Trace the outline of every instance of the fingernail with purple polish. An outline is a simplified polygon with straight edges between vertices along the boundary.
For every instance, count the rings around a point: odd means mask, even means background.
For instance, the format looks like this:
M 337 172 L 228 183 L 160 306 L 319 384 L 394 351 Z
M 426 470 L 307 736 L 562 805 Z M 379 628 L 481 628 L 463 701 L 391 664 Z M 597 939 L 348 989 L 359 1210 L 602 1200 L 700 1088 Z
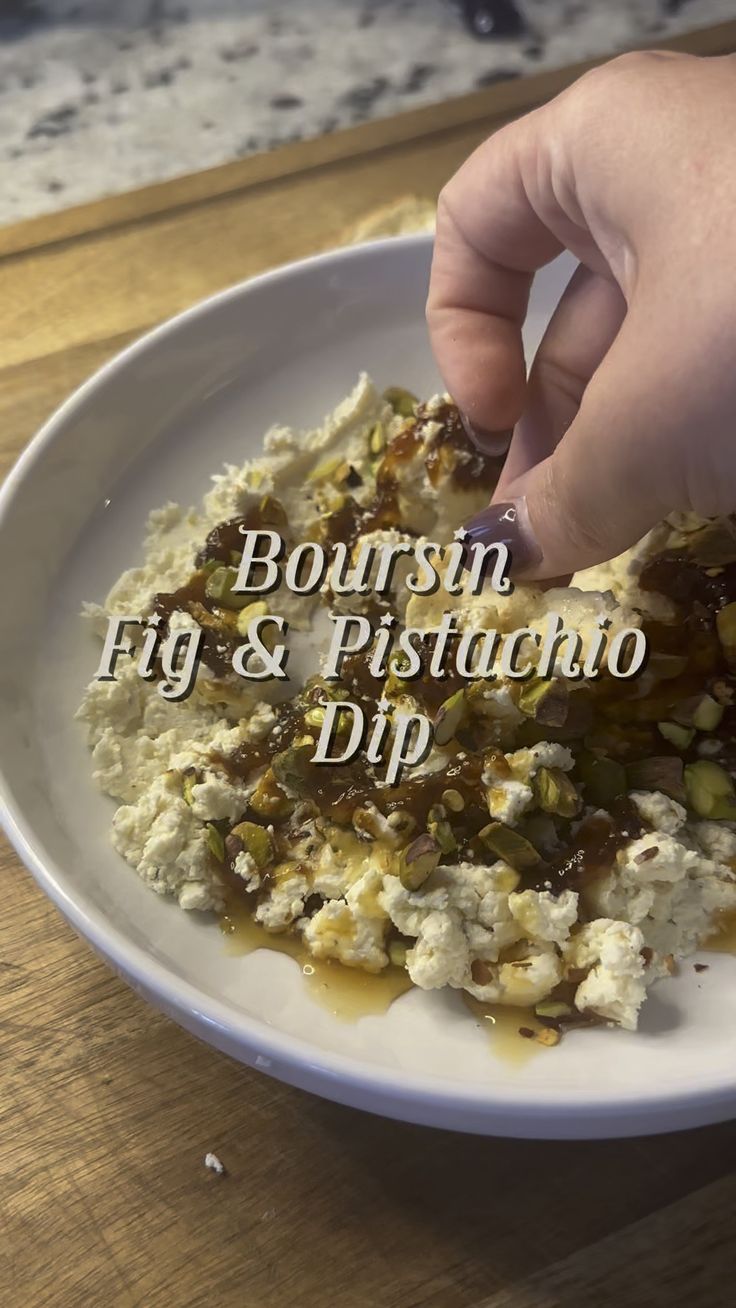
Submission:
M 472 423 L 468 416 L 460 412 L 459 415 L 464 429 L 468 437 L 481 452 L 487 455 L 497 457 L 506 453 L 510 443 L 512 434 L 511 430 L 499 431 L 491 431 L 477 426 Z
M 542 559 L 542 552 L 533 533 L 526 505 L 526 499 L 493 504 L 478 514 L 466 524 L 466 542 L 468 546 L 478 543 L 485 545 L 503 543 L 508 547 L 511 557 L 509 570 L 513 573 L 521 573 L 539 564 Z

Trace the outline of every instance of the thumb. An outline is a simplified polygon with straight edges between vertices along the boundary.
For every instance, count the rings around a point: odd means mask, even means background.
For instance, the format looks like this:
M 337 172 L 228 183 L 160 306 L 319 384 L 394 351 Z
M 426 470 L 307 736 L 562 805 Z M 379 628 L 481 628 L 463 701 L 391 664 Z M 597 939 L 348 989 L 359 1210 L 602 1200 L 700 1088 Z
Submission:
M 558 577 L 609 560 L 633 544 L 670 511 L 687 506 L 686 474 L 681 435 L 689 397 L 673 393 L 672 358 L 665 377 L 658 377 L 658 368 L 642 368 L 643 344 L 630 316 L 587 387 L 575 417 L 552 453 L 512 480 L 503 482 L 502 498 L 466 524 L 468 544 L 502 542 L 510 548 L 513 575 L 531 579 Z

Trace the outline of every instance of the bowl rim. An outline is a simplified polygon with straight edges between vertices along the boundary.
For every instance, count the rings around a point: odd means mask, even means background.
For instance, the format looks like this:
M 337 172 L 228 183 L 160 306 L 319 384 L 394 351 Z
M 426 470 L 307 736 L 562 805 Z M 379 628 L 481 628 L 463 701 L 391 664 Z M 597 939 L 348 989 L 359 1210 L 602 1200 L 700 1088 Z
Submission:
M 330 1099 L 424 1124 L 490 1134 L 582 1137 L 665 1131 L 733 1116 L 736 1109 L 736 1075 L 687 1078 L 669 1089 L 658 1084 L 591 1096 L 590 1084 L 582 1079 L 577 1090 L 549 1088 L 542 1096 L 538 1085 L 497 1090 L 489 1076 L 488 1086 L 468 1085 L 446 1078 L 378 1067 L 357 1057 L 318 1049 L 305 1038 L 290 1035 L 181 979 L 132 941 L 81 893 L 68 887 L 64 871 L 44 845 L 6 783 L 6 762 L 0 757 L 0 822 L 14 849 L 42 889 L 76 931 L 130 984 L 143 990 L 149 1000 L 188 1029 L 203 1025 L 209 1042 L 280 1080 L 309 1089 Z M 20 453 L 0 489 L 0 528 L 6 520 L 17 492 L 87 398 L 141 356 L 205 313 L 296 275 L 376 255 L 401 257 L 402 251 L 431 249 L 432 234 L 417 234 L 378 240 L 323 252 L 279 266 L 211 294 L 144 333 L 103 364 L 54 411 Z

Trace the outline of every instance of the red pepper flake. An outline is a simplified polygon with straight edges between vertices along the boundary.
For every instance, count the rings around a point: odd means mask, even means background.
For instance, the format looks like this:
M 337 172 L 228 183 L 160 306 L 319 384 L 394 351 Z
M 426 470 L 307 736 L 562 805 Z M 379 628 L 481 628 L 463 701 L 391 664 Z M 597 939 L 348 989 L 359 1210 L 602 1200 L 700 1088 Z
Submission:
M 709 969 L 709 965 L 701 963 L 695 963 L 694 966 L 694 970 L 699 973 L 703 972 Z
M 534 1030 L 525 1026 L 523 1026 L 518 1029 L 520 1035 L 526 1039 L 535 1039 L 535 1034 Z

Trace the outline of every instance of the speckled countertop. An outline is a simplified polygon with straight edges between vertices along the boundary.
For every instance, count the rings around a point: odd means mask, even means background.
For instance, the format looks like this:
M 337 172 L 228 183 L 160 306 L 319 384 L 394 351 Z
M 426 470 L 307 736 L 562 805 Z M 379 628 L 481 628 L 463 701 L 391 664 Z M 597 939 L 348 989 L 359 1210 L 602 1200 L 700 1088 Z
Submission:
M 734 0 L 518 0 L 527 27 L 523 37 L 481 42 L 469 35 L 449 0 L 165 0 L 4 0 L 0 4 L 0 222 L 9 222 L 248 155 L 287 142 L 464 93 L 495 80 L 558 66 L 599 53 L 612 53 L 644 37 L 651 39 L 734 17 Z

